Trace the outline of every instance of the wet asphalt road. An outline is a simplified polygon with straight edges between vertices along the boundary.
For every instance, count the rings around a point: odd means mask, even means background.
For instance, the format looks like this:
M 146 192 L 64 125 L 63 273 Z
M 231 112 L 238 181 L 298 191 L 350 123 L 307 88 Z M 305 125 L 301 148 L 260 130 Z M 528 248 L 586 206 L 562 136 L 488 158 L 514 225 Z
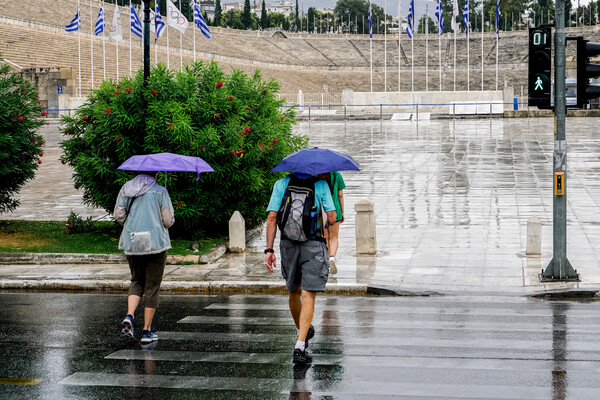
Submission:
M 448 296 L 407 298 L 318 296 L 314 323 L 317 333 L 310 345 L 314 356 L 313 365 L 296 369 L 291 362 L 295 333 L 285 296 L 237 295 L 204 296 L 190 295 L 163 295 L 157 321 L 160 341 L 150 348 L 121 339 L 118 334 L 120 322 L 124 315 L 126 294 L 25 293 L 0 292 L 0 399 L 289 399 L 576 399 L 600 399 L 600 345 L 598 341 L 600 302 L 560 302 L 514 297 L 462 297 Z

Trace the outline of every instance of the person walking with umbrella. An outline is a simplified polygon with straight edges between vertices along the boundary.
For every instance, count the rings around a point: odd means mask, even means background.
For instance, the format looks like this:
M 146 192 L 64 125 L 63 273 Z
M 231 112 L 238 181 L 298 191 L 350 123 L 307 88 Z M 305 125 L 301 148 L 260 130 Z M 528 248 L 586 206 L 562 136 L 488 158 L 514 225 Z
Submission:
M 336 218 L 335 208 L 328 183 L 314 176 L 321 173 L 347 169 L 358 169 L 358 164 L 348 156 L 330 150 L 314 148 L 301 150 L 283 159 L 272 171 L 285 171 L 293 173 L 279 180 L 275 183 L 267 211 L 265 262 L 269 273 L 273 273 L 276 266 L 276 256 L 273 248 L 277 227 L 281 230 L 280 249 L 282 275 L 286 282 L 286 288 L 289 293 L 289 308 L 298 331 L 297 339 L 293 353 L 293 362 L 297 364 L 307 364 L 313 361 L 307 350 L 309 341 L 315 335 L 315 330 L 311 323 L 314 315 L 315 301 L 317 292 L 324 292 L 329 273 L 328 252 L 323 232 L 326 223 L 333 224 Z
M 169 195 L 166 189 L 156 183 L 157 172 L 140 172 L 134 179 L 125 183 L 121 189 L 117 200 L 114 212 L 115 220 L 123 226 L 118 248 L 124 250 L 131 271 L 131 283 L 128 293 L 128 301 L 127 314 L 122 323 L 121 336 L 134 339 L 134 318 L 135 312 L 143 296 L 145 296 L 144 311 L 144 325 L 141 339 L 141 343 L 150 343 L 158 340 L 158 335 L 152 328 L 152 321 L 159 303 L 158 295 L 166 263 L 167 251 L 171 246 L 168 229 L 175 223 L 173 206 Z

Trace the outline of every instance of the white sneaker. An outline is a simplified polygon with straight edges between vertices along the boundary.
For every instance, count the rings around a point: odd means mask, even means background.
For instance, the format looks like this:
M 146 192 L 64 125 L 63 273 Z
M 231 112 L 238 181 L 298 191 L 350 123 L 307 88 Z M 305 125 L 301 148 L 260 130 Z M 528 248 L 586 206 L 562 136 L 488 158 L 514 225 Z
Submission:
M 330 272 L 333 275 L 337 274 L 338 270 L 337 271 L 336 259 L 334 256 L 330 256 L 329 260 Z

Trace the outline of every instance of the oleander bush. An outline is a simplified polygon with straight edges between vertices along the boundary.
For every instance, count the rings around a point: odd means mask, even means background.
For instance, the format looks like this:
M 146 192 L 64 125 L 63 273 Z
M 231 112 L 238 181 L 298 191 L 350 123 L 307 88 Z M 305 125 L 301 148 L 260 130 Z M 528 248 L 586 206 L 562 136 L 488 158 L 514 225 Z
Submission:
M 112 212 L 121 186 L 135 175 L 131 172 L 117 170 L 118 166 L 133 155 L 167 152 L 200 157 L 214 167 L 215 173 L 202 173 L 198 182 L 195 173 L 180 172 L 168 173 L 166 185 L 174 205 L 176 221 L 175 230 L 181 232 L 224 233 L 228 228 L 228 221 L 235 210 L 241 211 L 249 227 L 266 219 L 266 208 L 274 182 L 283 175 L 269 172 L 282 158 L 307 145 L 307 137 L 292 134 L 292 125 L 296 122 L 293 109 L 282 110 L 283 101 L 275 98 L 280 86 L 275 80 L 263 81 L 258 70 L 252 77 L 236 70 L 226 75 L 215 62 L 207 64 L 199 63 L 188 66 L 181 72 L 170 71 L 160 64 L 151 70 L 148 86 L 144 89 L 142 70 L 133 79 L 124 78 L 117 82 L 111 80 L 103 82 L 99 89 L 93 91 L 85 104 L 78 108 L 73 117 L 63 116 L 62 132 L 67 136 L 61 145 L 63 150 L 62 162 L 73 167 L 75 187 L 84 190 L 84 203 Z M 158 184 L 165 184 L 165 174 L 159 174 Z
M 35 87 L 30 83 L 23 80 L 19 74 L 12 72 L 8 64 L 0 61 L 0 213 L 12 212 L 19 206 L 19 200 L 15 198 L 24 184 L 29 180 L 33 179 L 43 156 L 43 138 L 37 132 L 38 128 L 45 123 L 39 118 L 47 115 L 39 104 Z

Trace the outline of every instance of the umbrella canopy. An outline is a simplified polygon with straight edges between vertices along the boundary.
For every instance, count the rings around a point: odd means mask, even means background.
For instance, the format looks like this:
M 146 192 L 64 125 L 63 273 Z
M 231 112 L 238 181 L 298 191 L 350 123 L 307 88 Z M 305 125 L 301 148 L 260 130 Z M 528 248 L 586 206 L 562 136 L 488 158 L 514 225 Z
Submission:
M 197 181 L 201 172 L 214 172 L 214 169 L 203 160 L 198 157 L 187 156 L 164 152 L 155 154 L 141 155 L 132 156 L 117 168 L 121 170 L 159 172 L 159 171 L 170 172 L 197 172 Z
M 350 156 L 332 150 L 315 147 L 308 149 L 303 149 L 292 154 L 284 158 L 276 167 L 271 170 L 273 172 L 298 172 L 312 175 L 316 175 L 322 173 L 347 170 L 360 170 L 359 164 Z

